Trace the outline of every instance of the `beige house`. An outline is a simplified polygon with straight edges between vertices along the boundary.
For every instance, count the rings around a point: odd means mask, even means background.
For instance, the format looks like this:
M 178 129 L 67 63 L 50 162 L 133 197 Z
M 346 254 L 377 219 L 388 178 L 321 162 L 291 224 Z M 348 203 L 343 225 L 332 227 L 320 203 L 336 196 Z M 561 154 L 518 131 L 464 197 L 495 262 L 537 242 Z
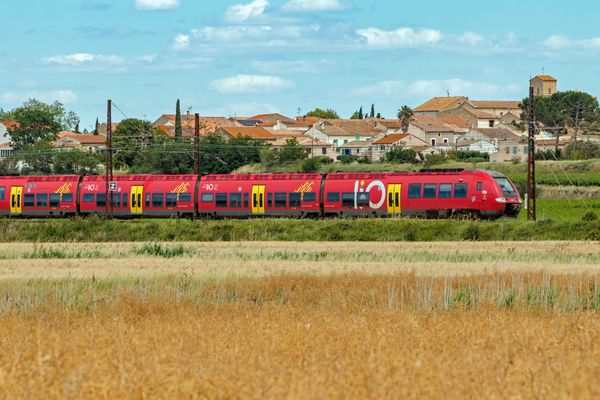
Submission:
M 437 150 L 429 146 L 424 140 L 420 139 L 413 135 L 400 133 L 392 133 L 394 134 L 389 134 L 381 138 L 374 141 L 371 146 L 371 160 L 376 162 L 382 160 L 387 152 L 389 152 L 393 146 L 399 145 L 405 148 L 413 150 L 418 153 L 422 153 L 424 152 L 428 154 L 438 152 Z
M 476 151 L 490 154 L 490 161 L 497 162 L 511 161 L 512 159 L 526 160 L 528 155 L 528 149 L 526 137 L 518 135 L 506 129 L 500 128 L 480 128 L 472 130 L 463 136 L 457 143 L 458 150 L 465 150 Z
M 339 148 L 340 155 L 353 155 L 359 157 L 363 157 L 371 158 L 371 141 L 355 140 L 341 145 Z
M 458 129 L 451 125 L 447 124 L 444 119 L 423 115 L 417 115 L 419 116 L 414 116 L 409 125 L 408 132 L 409 133 L 422 141 L 427 145 L 440 150 L 447 150 L 454 147 L 456 142 L 464 133 L 464 131 Z
M 353 141 L 368 141 L 383 136 L 385 132 L 372 126 L 367 120 L 339 120 L 324 120 L 316 124 L 306 131 L 303 135 L 331 144 L 336 151 L 343 145 Z
M 469 103 L 471 105 L 476 109 L 487 113 L 496 115 L 501 118 L 507 114 L 519 115 L 521 111 L 521 101 L 488 101 L 470 100 Z
M 468 101 L 468 98 L 463 96 L 450 96 L 446 97 L 435 97 L 422 104 L 418 106 L 413 109 L 414 116 L 424 116 L 435 117 L 442 111 L 459 107 L 460 106 Z
M 66 149 L 76 149 L 94 153 L 106 150 L 106 136 L 90 134 L 82 134 L 71 132 L 61 132 L 58 134 L 58 138 L 54 143 L 54 147 Z
M 8 142 L 6 143 L 1 143 L 0 146 L 0 160 L 3 159 L 7 158 L 11 156 L 14 150 L 13 146 L 9 143 Z
M 305 148 L 309 157 L 327 157 L 333 160 L 337 158 L 338 154 L 333 148 L 331 144 L 310 137 L 302 136 L 300 137 L 294 137 L 298 142 L 298 144 Z M 280 137 L 271 144 L 276 149 L 283 147 L 287 142 L 287 140 L 293 138 L 286 138 Z
M 496 126 L 500 118 L 498 115 L 483 111 L 473 107 L 470 103 L 465 103 L 458 107 L 441 111 L 438 115 L 441 117 L 456 117 L 461 119 L 466 122 L 470 129 L 479 128 L 492 128 Z
M 274 142 L 278 139 L 266 129 L 262 127 L 249 127 L 229 126 L 224 127 L 218 127 L 215 133 L 228 138 L 234 138 L 239 136 L 248 137 L 258 140 L 270 142 Z
M 534 92 L 534 96 L 541 96 L 548 97 L 552 95 L 557 92 L 557 80 L 553 77 L 549 75 L 538 75 L 530 80 L 530 86 L 533 87 Z

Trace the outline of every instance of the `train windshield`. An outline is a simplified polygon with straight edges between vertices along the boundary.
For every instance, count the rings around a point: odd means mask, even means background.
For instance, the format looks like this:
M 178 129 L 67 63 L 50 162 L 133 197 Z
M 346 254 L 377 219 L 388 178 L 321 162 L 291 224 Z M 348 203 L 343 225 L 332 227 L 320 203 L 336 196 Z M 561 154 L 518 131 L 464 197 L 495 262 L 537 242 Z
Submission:
M 505 177 L 496 177 L 494 178 L 502 190 L 504 195 L 507 196 L 516 196 L 517 194 L 514 187 L 513 186 L 509 180 Z

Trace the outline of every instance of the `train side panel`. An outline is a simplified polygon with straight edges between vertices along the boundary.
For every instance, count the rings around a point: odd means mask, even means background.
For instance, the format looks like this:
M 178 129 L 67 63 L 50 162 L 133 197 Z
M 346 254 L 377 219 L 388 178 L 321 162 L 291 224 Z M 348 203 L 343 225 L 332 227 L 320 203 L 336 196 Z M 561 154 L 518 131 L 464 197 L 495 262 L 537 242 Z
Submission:
M 320 197 L 322 176 L 318 174 L 250 174 L 248 175 L 209 175 L 202 177 L 200 184 L 198 209 L 200 216 L 221 217 L 295 217 L 316 216 L 320 215 Z

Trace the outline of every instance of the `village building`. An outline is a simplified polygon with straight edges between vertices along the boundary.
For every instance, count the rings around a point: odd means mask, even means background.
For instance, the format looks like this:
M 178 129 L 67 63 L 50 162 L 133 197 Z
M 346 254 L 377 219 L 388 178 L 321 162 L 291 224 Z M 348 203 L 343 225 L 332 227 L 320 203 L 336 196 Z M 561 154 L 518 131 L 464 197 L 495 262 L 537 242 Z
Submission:
M 414 116 L 424 116 L 435 117 L 442 111 L 456 108 L 467 102 L 469 98 L 462 96 L 450 96 L 446 97 L 435 97 L 420 105 L 413 109 Z
M 429 146 L 435 148 L 448 150 L 454 147 L 457 140 L 464 134 L 464 130 L 456 128 L 446 123 L 444 119 L 423 115 L 419 115 L 412 118 L 409 124 L 408 133 L 425 142 Z
M 526 137 L 518 135 L 504 128 L 478 128 L 470 131 L 460 138 L 457 144 L 457 149 L 465 151 L 475 151 L 489 154 L 491 162 L 503 162 L 517 159 L 524 162 L 528 156 L 528 149 Z
M 220 127 L 235 126 L 235 122 L 223 117 L 210 117 L 200 116 L 199 120 L 200 124 L 200 135 L 203 136 L 213 133 Z M 152 125 L 159 128 L 164 131 L 166 135 L 173 137 L 175 136 L 176 124 L 176 114 L 162 114 Z M 193 137 L 195 134 L 195 115 L 194 115 L 188 113 L 181 116 L 182 134 L 183 137 Z
M 427 142 L 413 135 L 400 133 L 391 133 L 372 142 L 370 158 L 375 162 L 381 161 L 392 148 L 394 146 L 402 146 L 403 148 L 410 149 L 418 153 L 425 153 L 430 154 L 440 152 L 427 144 Z
M 230 138 L 234 138 L 239 136 L 252 138 L 257 140 L 270 142 L 274 142 L 278 139 L 266 129 L 262 127 L 250 127 L 228 126 L 223 127 L 218 127 L 215 133 L 229 139 Z
M 106 150 L 106 136 L 90 134 L 83 134 L 63 131 L 58 133 L 58 139 L 53 143 L 54 147 L 65 149 L 75 149 L 88 152 L 95 153 Z
M 11 156 L 14 150 L 13 146 L 8 142 L 4 142 L 6 143 L 0 143 L 0 160 L 5 159 Z
M 539 96 L 548 97 L 552 95 L 557 92 L 557 80 L 553 77 L 549 75 L 540 75 L 533 77 L 530 81 L 530 86 L 533 87 L 534 96 Z
M 367 120 L 348 120 L 336 119 L 334 120 L 324 120 L 316 124 L 305 132 L 304 135 L 326 142 L 332 145 L 336 151 L 343 145 L 353 141 L 368 141 L 383 136 L 385 132 L 372 126 Z

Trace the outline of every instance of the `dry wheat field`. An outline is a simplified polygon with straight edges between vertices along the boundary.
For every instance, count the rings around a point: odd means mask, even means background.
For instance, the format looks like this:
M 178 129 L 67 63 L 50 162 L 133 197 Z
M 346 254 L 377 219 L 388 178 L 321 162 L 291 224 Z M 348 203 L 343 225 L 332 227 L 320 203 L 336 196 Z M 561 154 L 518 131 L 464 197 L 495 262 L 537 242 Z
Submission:
M 579 242 L 507 243 L 269 243 L 0 244 L 0 398 L 487 398 L 598 398 L 600 391 L 600 244 Z

